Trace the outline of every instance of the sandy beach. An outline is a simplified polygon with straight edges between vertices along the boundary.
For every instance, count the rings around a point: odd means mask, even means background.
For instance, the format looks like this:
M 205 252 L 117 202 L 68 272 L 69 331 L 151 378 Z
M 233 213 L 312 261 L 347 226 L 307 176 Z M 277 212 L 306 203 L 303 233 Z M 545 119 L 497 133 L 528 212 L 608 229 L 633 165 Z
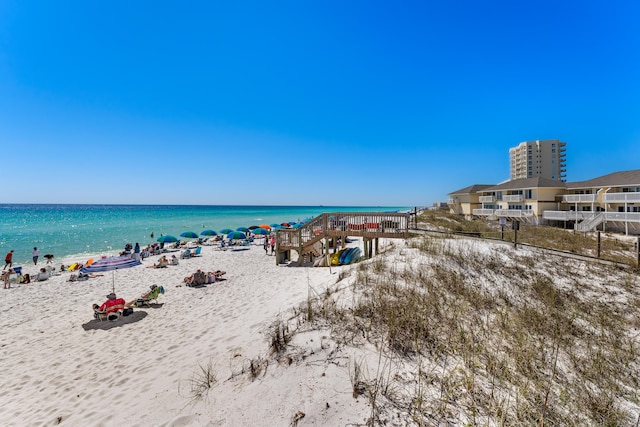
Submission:
M 427 419 L 434 424 L 467 425 L 486 419 L 486 425 L 501 425 L 503 419 L 521 426 L 544 417 L 583 426 L 604 418 L 618 425 L 632 425 L 640 416 L 634 399 L 638 348 L 636 308 L 640 302 L 638 275 L 632 271 L 539 252 L 534 248 L 514 248 L 507 242 L 493 242 L 464 238 L 420 238 L 380 241 L 381 254 L 355 265 L 326 268 L 275 265 L 275 257 L 265 255 L 259 241 L 247 250 L 223 251 L 204 245 L 202 255 L 163 269 L 143 268 L 158 260 L 158 255 L 144 260 L 144 265 L 108 273 L 84 282 L 68 282 L 70 273 L 3 291 L 0 299 L 1 321 L 0 425 L 7 426 L 313 426 L 377 425 L 419 425 Z M 94 321 L 90 304 L 103 302 L 112 288 L 129 302 L 157 283 L 167 290 L 151 307 L 136 308 L 132 315 L 112 323 Z M 426 317 L 428 328 L 423 343 L 401 330 L 393 333 L 393 350 L 388 347 L 392 322 L 381 328 L 372 312 L 364 317 L 363 308 L 386 303 L 386 314 L 398 320 L 418 296 L 416 288 L 426 292 L 419 308 L 405 324 L 414 326 L 416 312 Z M 226 280 L 198 288 L 184 286 L 182 278 L 198 270 L 226 270 Z M 284 351 L 273 352 L 274 323 L 291 329 Z M 564 344 L 542 336 L 568 324 Z M 550 409 L 541 409 L 540 396 L 547 396 Z M 607 360 L 610 371 L 602 371 L 601 359 Z M 34 274 L 38 268 L 26 265 L 24 272 Z M 552 328 L 546 322 L 550 312 L 555 318 Z M 312 308 L 307 307 L 308 295 L 316 299 Z M 531 305 L 539 306 L 541 314 L 533 315 Z M 608 400 L 611 393 L 622 393 L 615 401 Z M 594 385 L 585 389 L 585 374 Z M 391 292 L 387 301 L 381 292 Z
M 69 282 L 70 272 L 4 291 L 0 301 L 2 316 L 0 322 L 2 371 L 0 397 L 0 424 L 5 425 L 167 425 L 287 425 L 295 413 L 317 403 L 310 398 L 320 378 L 305 378 L 304 374 L 290 372 L 279 390 L 251 383 L 242 377 L 232 378 L 250 359 L 266 355 L 268 345 L 264 332 L 277 316 L 306 299 L 309 284 L 319 291 L 330 282 L 335 282 L 338 268 L 299 268 L 275 265 L 275 257 L 266 255 L 261 246 L 254 245 L 247 251 L 220 251 L 204 245 L 201 257 L 181 261 L 179 265 L 161 269 L 144 268 L 157 260 L 157 256 L 146 259 L 142 266 L 111 272 L 84 282 Z M 95 323 L 90 304 L 104 302 L 114 283 L 117 295 L 129 301 L 147 291 L 152 284 L 162 285 L 166 291 L 152 308 L 136 308 L 131 322 L 103 322 L 96 331 L 83 329 Z M 200 401 L 191 397 L 191 380 L 199 371 L 199 366 L 214 365 L 218 383 L 214 391 Z M 184 287 L 181 280 L 198 269 L 205 271 L 225 270 L 227 280 L 199 288 Z M 332 389 L 331 394 L 349 393 L 348 377 L 325 376 L 325 386 Z M 339 403 L 332 409 L 348 419 L 352 411 Z M 23 273 L 35 274 L 40 266 L 24 265 Z M 67 263 L 80 260 L 61 260 Z

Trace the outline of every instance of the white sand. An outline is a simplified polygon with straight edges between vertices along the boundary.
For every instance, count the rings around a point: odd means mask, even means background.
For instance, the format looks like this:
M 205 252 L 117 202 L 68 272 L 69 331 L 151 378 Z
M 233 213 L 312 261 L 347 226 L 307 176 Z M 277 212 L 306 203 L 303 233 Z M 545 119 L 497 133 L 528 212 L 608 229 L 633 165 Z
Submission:
M 261 246 L 253 246 L 247 251 L 218 251 L 205 245 L 201 256 L 164 269 L 147 269 L 158 257 L 147 258 L 142 266 L 122 270 L 83 282 L 68 282 L 70 273 L 0 292 L 0 358 L 2 365 L 0 376 L 0 426 L 43 425 L 92 426 L 138 425 L 193 426 L 287 426 L 299 410 L 306 415 L 298 425 L 341 425 L 366 418 L 367 408 L 365 402 L 353 399 L 346 364 L 305 364 L 284 368 L 271 361 L 265 374 L 253 382 L 245 375 L 237 375 L 250 360 L 269 355 L 265 331 L 279 315 L 306 300 L 309 283 L 317 292 L 336 282 L 338 269 L 276 266 L 274 256 L 266 256 Z M 82 325 L 93 321 L 91 303 L 101 304 L 111 289 L 114 276 L 116 293 L 128 301 L 147 291 L 152 284 L 163 285 L 167 292 L 158 299 L 162 307 L 134 309 L 147 315 L 141 320 L 104 330 L 85 330 Z M 182 287 L 182 278 L 199 268 L 205 271 L 225 270 L 227 280 L 201 288 Z M 191 380 L 202 366 L 213 365 L 218 382 L 202 399 L 194 401 Z M 300 335 L 301 345 L 320 346 L 321 336 Z M 40 266 L 24 265 L 23 273 L 36 274 Z

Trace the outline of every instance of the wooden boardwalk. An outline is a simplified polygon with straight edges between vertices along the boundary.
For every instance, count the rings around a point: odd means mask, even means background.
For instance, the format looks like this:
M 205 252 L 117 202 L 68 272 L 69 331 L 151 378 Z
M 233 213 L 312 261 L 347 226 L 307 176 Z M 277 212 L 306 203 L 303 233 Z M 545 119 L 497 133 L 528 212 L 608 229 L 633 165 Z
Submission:
M 297 229 L 280 229 L 276 231 L 276 239 L 277 263 L 282 259 L 281 255 L 293 250 L 299 253 L 299 263 L 304 255 L 321 256 L 324 248 L 327 254 L 329 244 L 323 244 L 323 239 L 334 239 L 341 238 L 343 245 L 347 237 L 363 237 L 365 245 L 365 256 L 372 251 L 367 251 L 367 246 L 372 240 L 380 238 L 407 238 L 408 234 L 410 217 L 408 213 L 362 212 L 335 212 L 331 213 L 323 213 Z

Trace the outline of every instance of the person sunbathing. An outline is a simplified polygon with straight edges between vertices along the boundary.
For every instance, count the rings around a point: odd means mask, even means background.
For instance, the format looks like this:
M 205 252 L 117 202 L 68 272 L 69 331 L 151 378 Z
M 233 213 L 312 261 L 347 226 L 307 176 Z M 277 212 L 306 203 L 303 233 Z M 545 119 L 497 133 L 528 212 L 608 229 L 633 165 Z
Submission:
M 160 294 L 164 294 L 164 289 L 161 285 L 159 288 L 156 284 L 150 286 L 150 291 L 143 294 L 137 299 L 125 304 L 126 307 L 135 306 L 140 306 L 146 303 L 148 306 L 148 301 L 152 300 L 156 300 Z
M 195 273 L 191 275 L 184 278 L 183 280 L 186 284 L 188 286 L 195 286 L 204 285 L 207 281 L 207 275 L 199 269 L 195 272 Z
M 167 257 L 163 255 L 158 261 L 158 263 L 155 263 L 151 266 L 146 267 L 148 268 L 164 268 L 168 267 L 169 263 Z

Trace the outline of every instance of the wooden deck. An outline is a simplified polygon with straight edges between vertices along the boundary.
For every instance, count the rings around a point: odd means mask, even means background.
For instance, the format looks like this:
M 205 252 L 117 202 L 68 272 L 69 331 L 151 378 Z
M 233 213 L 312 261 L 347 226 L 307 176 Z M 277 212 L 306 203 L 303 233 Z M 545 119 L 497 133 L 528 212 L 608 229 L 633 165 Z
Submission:
M 280 229 L 276 231 L 276 251 L 280 253 L 292 250 L 297 251 L 300 257 L 310 253 L 316 256 L 322 255 L 322 240 L 341 237 L 343 241 L 347 236 L 356 237 L 363 237 L 365 241 L 377 238 L 407 238 L 409 226 L 409 213 L 359 212 L 333 212 L 321 214 L 298 229 Z

